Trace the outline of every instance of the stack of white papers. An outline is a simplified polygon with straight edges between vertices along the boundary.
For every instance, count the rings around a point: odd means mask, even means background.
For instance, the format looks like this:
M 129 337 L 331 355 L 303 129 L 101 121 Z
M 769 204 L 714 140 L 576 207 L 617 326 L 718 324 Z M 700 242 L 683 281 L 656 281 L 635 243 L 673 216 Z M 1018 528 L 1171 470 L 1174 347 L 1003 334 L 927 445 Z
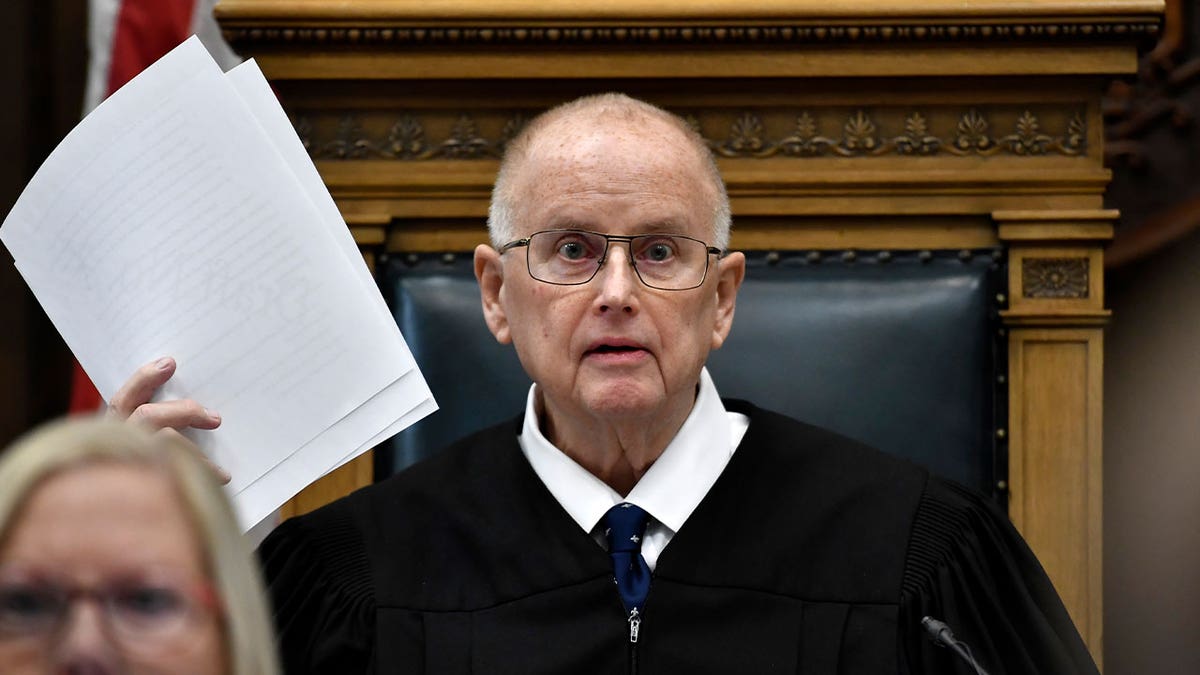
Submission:
M 29 286 L 106 401 L 139 366 L 164 355 L 176 358 L 178 369 L 154 400 L 191 398 L 223 415 L 219 430 L 186 432 L 231 477 L 230 490 L 245 528 L 259 522 L 306 485 L 434 411 L 436 404 L 332 199 L 257 65 L 251 60 L 224 74 L 194 36 L 110 97 L 72 131 L 38 171 L 0 228 L 0 236 Z

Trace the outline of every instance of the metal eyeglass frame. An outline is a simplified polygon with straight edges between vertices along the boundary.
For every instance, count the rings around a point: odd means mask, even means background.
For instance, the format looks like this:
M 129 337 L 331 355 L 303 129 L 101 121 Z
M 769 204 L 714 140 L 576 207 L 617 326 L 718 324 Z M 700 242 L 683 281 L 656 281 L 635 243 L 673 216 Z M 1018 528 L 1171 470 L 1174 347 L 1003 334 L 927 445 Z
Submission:
M 629 263 L 641 283 L 649 288 L 666 291 L 685 291 L 700 287 L 706 281 L 710 255 L 715 255 L 719 258 L 724 257 L 726 251 L 710 245 L 706 242 L 686 235 L 667 233 L 662 234 L 652 233 L 633 235 L 615 235 L 569 228 L 536 231 L 527 237 L 504 243 L 497 252 L 502 255 L 515 248 L 526 247 L 526 269 L 531 278 L 542 283 L 564 286 L 574 286 L 586 284 L 593 280 L 606 261 L 610 245 L 613 241 L 626 243 L 630 248 Z M 529 258 L 529 244 L 532 238 L 538 235 L 558 232 L 587 234 L 604 238 L 605 242 L 604 250 L 590 276 L 585 280 L 574 282 L 558 282 L 550 281 L 534 276 Z M 667 236 L 684 239 L 702 244 L 706 250 L 704 271 L 700 279 L 695 285 L 679 288 L 666 288 L 648 283 L 642 276 L 632 252 L 632 242 L 637 239 L 658 236 Z

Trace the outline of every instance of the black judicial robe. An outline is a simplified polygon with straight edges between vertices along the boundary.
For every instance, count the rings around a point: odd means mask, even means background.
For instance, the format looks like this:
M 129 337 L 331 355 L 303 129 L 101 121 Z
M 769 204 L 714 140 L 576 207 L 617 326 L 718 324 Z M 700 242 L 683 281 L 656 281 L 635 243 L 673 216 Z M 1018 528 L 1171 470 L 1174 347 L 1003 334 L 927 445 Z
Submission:
M 722 475 L 660 556 L 635 644 L 613 580 L 609 556 L 564 511 L 529 466 L 516 442 L 520 419 L 465 438 L 420 465 L 277 528 L 259 550 L 275 607 L 284 666 L 287 673 L 654 673 L 787 673 L 857 675 L 970 673 L 947 652 L 924 639 L 918 622 L 928 614 L 947 622 L 993 675 L 1098 672 L 1042 569 L 1004 516 L 972 492 L 850 440 L 738 401 L 726 401 L 726 407 L 749 416 L 749 429 Z

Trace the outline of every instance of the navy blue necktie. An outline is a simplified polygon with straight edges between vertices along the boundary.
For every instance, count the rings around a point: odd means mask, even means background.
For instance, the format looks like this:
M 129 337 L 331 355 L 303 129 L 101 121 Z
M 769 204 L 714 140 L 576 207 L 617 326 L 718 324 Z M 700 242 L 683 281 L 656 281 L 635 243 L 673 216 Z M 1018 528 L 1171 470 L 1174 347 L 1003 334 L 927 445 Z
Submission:
M 611 508 L 602 519 L 614 568 L 614 575 L 620 596 L 627 612 L 642 611 L 650 586 L 651 572 L 641 552 L 641 545 L 649 516 L 644 510 L 630 503 L 621 503 Z

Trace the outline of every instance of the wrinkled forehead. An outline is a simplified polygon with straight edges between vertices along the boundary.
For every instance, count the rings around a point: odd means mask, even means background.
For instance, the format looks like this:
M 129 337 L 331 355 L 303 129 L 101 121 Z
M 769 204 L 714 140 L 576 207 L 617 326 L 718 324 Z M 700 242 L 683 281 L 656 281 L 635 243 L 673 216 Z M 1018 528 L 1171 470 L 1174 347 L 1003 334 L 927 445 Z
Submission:
M 528 204 L 537 204 L 564 194 L 599 194 L 643 191 L 676 196 L 710 212 L 716 196 L 707 167 L 708 158 L 701 154 L 680 129 L 663 120 L 647 116 L 638 119 L 611 120 L 600 118 L 558 120 L 550 123 L 531 140 L 516 172 L 515 188 Z

